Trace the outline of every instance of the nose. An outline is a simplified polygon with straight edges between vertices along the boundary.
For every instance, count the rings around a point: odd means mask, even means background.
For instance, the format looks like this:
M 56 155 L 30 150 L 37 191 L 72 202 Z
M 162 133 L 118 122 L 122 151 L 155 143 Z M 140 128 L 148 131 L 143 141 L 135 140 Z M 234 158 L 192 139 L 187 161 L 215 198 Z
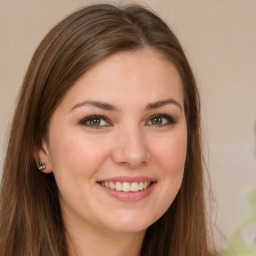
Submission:
M 112 158 L 115 163 L 119 165 L 129 167 L 127 168 L 134 169 L 140 167 L 147 164 L 149 160 L 150 156 L 149 150 L 144 136 L 140 129 L 128 129 L 122 132 L 121 132 L 115 137 L 114 148 L 112 151 Z

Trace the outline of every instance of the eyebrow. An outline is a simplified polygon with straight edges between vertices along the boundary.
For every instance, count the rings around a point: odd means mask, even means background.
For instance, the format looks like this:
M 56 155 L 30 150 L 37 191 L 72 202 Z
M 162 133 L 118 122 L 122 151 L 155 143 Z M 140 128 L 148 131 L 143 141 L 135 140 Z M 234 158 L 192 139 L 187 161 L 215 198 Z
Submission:
M 158 101 L 154 103 L 149 103 L 146 107 L 145 109 L 147 110 L 156 109 L 164 106 L 169 104 L 173 104 L 175 105 L 182 110 L 182 108 L 181 104 L 177 101 L 173 99 L 165 99 L 167 100 Z
M 111 104 L 106 103 L 98 101 L 85 101 L 81 102 L 75 105 L 71 108 L 70 112 L 75 109 L 79 107 L 81 107 L 85 105 L 94 106 L 101 109 L 109 111 L 117 111 L 118 109 L 117 107 Z
M 75 105 L 71 108 L 70 112 L 77 108 L 87 105 L 96 107 L 104 110 L 111 111 L 118 111 L 119 109 L 117 106 L 110 104 L 98 101 L 84 101 Z M 145 110 L 150 110 L 159 108 L 169 104 L 173 104 L 177 106 L 181 111 L 182 109 L 182 108 L 181 104 L 177 101 L 173 99 L 165 99 L 167 100 L 158 101 L 153 103 L 149 103 L 145 108 Z

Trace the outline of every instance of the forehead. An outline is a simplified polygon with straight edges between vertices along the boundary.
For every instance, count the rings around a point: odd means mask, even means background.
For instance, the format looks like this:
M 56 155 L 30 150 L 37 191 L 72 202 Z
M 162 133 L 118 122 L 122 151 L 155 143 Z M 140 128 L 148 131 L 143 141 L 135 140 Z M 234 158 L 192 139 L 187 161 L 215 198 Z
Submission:
M 138 102 L 142 104 L 152 100 L 152 102 L 169 97 L 175 97 L 183 106 L 183 91 L 181 78 L 178 71 L 172 62 L 165 57 L 164 55 L 153 49 L 145 46 L 145 48 L 134 51 L 120 52 L 105 58 L 97 63 L 82 75 L 70 89 L 65 96 L 63 101 L 68 104 L 73 104 L 77 101 L 87 100 L 112 101 L 121 105 L 127 102 L 132 104 Z

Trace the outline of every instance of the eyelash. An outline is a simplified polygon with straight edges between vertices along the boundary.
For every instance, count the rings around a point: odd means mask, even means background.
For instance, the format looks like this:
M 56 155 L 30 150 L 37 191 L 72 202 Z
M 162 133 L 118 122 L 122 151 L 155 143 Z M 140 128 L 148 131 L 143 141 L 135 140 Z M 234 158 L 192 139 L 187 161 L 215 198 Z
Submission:
M 79 122 L 79 124 L 87 126 L 93 128 L 98 129 L 102 127 L 103 126 L 107 126 L 111 125 L 110 121 L 104 116 L 98 115 L 91 115 L 93 116 L 89 116 L 83 119 Z M 86 123 L 92 121 L 93 121 L 97 119 L 99 120 L 103 120 L 109 124 L 107 125 L 94 126 L 92 125 Z
M 158 124 L 154 125 L 152 124 L 153 126 L 162 127 L 164 126 L 176 124 L 176 123 L 175 119 L 171 116 L 167 114 L 157 114 L 152 116 L 148 119 L 147 124 L 150 121 L 152 121 L 152 119 L 156 119 L 158 118 L 165 119 L 168 121 L 164 124 Z
M 104 116 L 100 115 L 92 115 L 83 119 L 78 123 L 95 129 L 99 129 L 103 127 L 110 126 L 111 126 L 111 121 L 110 123 L 109 119 Z M 158 127 L 162 127 L 164 126 L 176 124 L 176 123 L 175 119 L 171 116 L 166 114 L 157 114 L 148 118 L 147 122 L 147 125 L 150 125 Z M 102 120 L 108 123 L 107 125 L 99 125 L 95 126 L 87 123 L 88 122 L 92 121 L 92 122 L 96 120 Z M 164 120 L 162 119 L 166 119 L 166 123 L 162 124 L 148 124 L 151 120 L 151 123 L 153 119 L 159 119 L 157 118 Z

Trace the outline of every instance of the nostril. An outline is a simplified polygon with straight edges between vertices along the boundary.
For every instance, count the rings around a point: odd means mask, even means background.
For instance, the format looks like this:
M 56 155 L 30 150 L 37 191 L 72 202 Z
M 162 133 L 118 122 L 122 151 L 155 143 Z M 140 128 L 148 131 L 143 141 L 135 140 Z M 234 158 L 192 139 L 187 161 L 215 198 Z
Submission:
M 112 153 L 112 158 L 114 162 L 120 165 L 125 166 L 126 166 L 133 169 L 146 164 L 150 158 L 149 157 L 149 153 L 146 141 L 145 140 L 143 134 L 141 134 L 141 132 L 134 129 L 130 129 L 122 133 L 122 136 L 116 141 L 115 148 L 113 148 Z

